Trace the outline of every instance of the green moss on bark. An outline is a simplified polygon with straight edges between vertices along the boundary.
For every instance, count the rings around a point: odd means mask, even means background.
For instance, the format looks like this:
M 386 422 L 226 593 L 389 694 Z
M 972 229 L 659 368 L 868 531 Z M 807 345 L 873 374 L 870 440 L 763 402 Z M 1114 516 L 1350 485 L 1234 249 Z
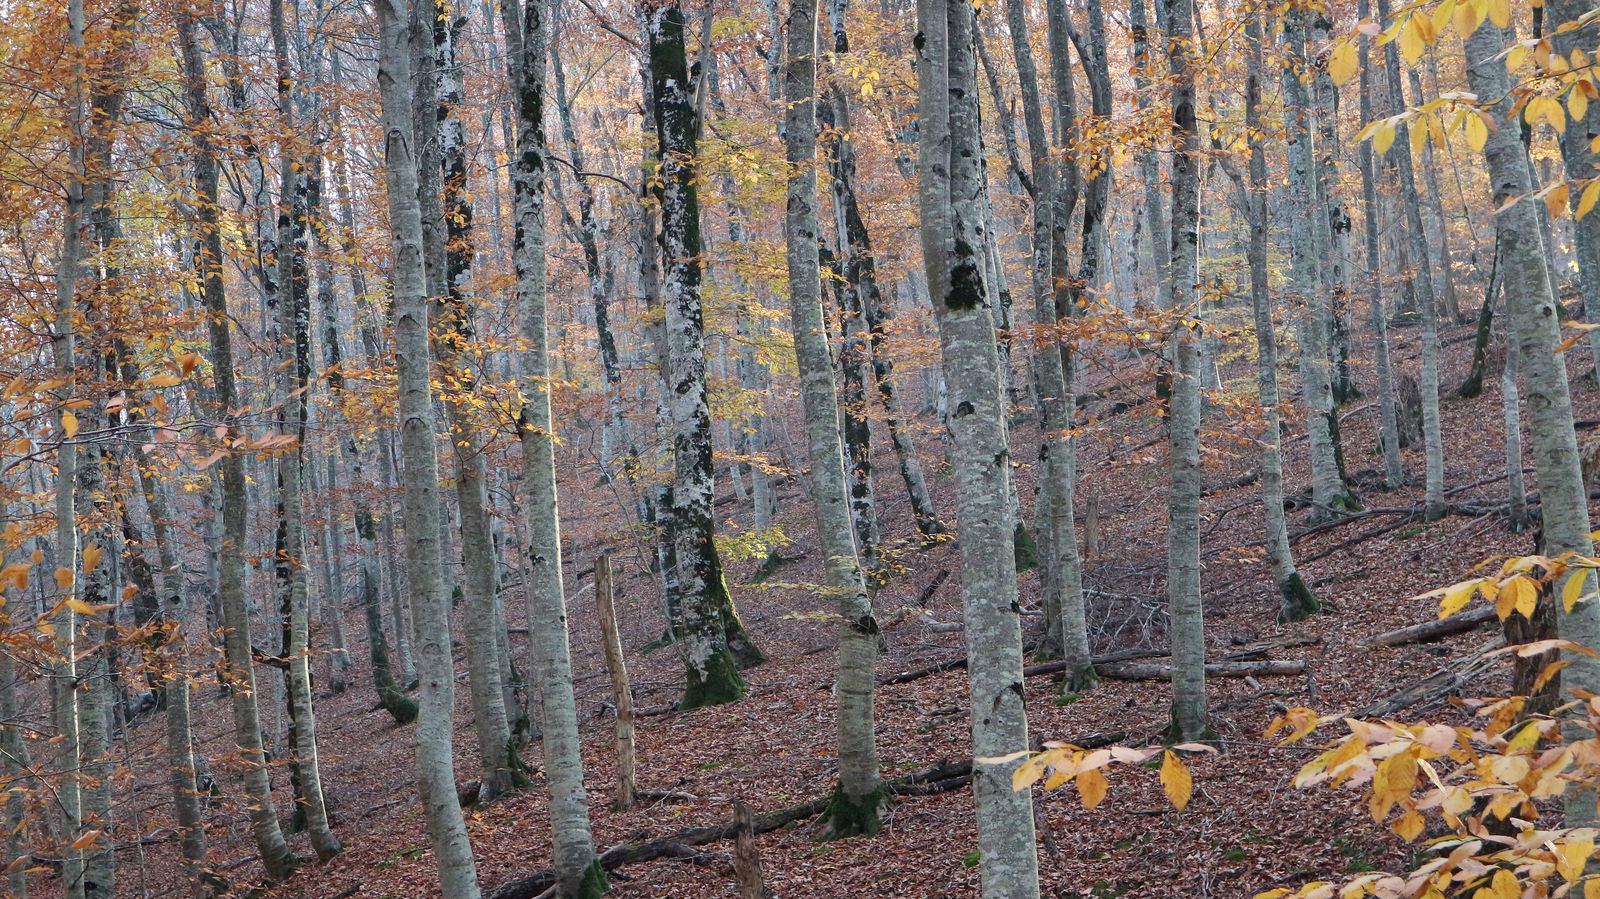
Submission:
M 703 671 L 692 665 L 688 666 L 687 681 L 684 696 L 679 705 L 680 710 L 688 710 L 738 701 L 745 695 L 746 687 L 733 654 L 724 646 L 716 650 L 706 662 Z
M 607 872 L 597 856 L 585 870 L 574 899 L 597 899 L 607 893 L 609 889 L 609 883 Z
M 1087 663 L 1079 668 L 1066 670 L 1057 685 L 1057 695 L 1081 694 L 1099 686 L 1101 680 L 1092 663 Z
M 1035 540 L 1024 524 L 1019 522 L 1014 529 L 1014 555 L 1016 572 L 1020 573 L 1037 568 L 1039 563 L 1038 549 Z
M 1321 611 L 1322 604 L 1297 571 L 1278 585 L 1282 601 L 1278 618 L 1279 623 L 1303 620 Z
M 825 839 L 842 839 L 857 836 L 874 836 L 882 829 L 882 814 L 887 807 L 889 794 L 886 786 L 881 785 L 875 790 L 857 799 L 849 796 L 841 783 L 836 788 L 823 815 L 828 824 Z

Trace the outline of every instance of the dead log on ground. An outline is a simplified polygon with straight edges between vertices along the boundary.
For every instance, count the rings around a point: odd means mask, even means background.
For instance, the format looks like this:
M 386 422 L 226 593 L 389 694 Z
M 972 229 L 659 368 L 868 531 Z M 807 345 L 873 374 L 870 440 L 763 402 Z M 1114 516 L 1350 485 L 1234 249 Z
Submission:
M 1411 684 L 1390 696 L 1351 713 L 1352 718 L 1387 718 L 1416 705 L 1434 702 L 1457 692 L 1467 683 L 1493 664 L 1494 658 L 1490 654 L 1504 643 L 1500 640 L 1493 640 L 1471 655 L 1454 661 L 1450 666 L 1439 670 Z
M 1307 665 L 1304 660 L 1276 660 L 1272 661 L 1218 662 L 1205 664 L 1205 672 L 1208 677 L 1284 676 L 1296 676 L 1305 673 Z M 1160 680 L 1171 679 L 1172 665 L 1126 662 L 1101 665 L 1096 665 L 1096 671 L 1104 678 L 1127 680 Z
M 1405 645 L 1437 640 L 1449 636 L 1470 631 L 1481 625 L 1497 618 L 1494 606 L 1483 605 L 1468 611 L 1459 612 L 1446 618 L 1409 626 L 1379 634 L 1366 641 L 1364 645 L 1370 648 Z
M 668 858 L 684 858 L 686 848 L 736 838 L 741 828 L 737 819 L 717 825 L 684 829 L 665 837 L 615 846 L 601 853 L 597 858 L 608 871 L 626 865 Z M 972 761 L 945 762 L 887 782 L 890 794 L 902 796 L 932 795 L 965 787 L 972 780 Z M 777 811 L 753 816 L 748 825 L 752 834 L 759 835 L 783 828 L 821 813 L 833 799 L 830 793 Z M 485 893 L 486 899 L 534 899 L 556 884 L 556 871 L 545 869 L 501 885 Z M 1124 741 L 1128 736 L 1127 730 L 1094 734 L 1068 741 L 1083 748 L 1098 748 Z

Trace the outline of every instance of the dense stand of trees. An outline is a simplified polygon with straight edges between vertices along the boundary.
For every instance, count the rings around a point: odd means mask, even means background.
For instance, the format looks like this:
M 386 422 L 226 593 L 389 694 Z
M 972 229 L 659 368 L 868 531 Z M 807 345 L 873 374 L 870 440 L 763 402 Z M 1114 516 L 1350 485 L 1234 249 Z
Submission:
M 1573 404 L 1563 320 L 1584 319 L 1600 360 L 1599 17 L 1581 1 L 1444 0 L 1441 4 L 1099 0 L 768 0 L 760 11 L 722 2 L 374 0 L 370 8 L 301 0 L 70 0 L 65 9 L 25 3 L 0 31 L 19 72 L 0 86 L 1 264 L 0 511 L 7 632 L 0 653 L 0 750 L 8 892 L 48 882 L 74 899 L 114 895 L 125 825 L 114 788 L 118 734 L 160 714 L 174 825 L 195 895 L 230 889 L 207 839 L 211 790 L 237 790 L 265 879 L 297 877 L 285 824 L 327 862 L 349 842 L 329 810 L 319 698 L 369 679 L 374 701 L 409 731 L 439 890 L 453 899 L 483 894 L 455 770 L 457 657 L 465 664 L 480 803 L 531 787 L 523 755 L 538 736 L 559 895 L 590 898 L 608 889 L 593 834 L 574 683 L 563 517 L 610 550 L 644 558 L 659 589 L 658 640 L 682 660 L 681 710 L 741 701 L 765 655 L 724 568 L 732 545 L 768 573 L 784 563 L 777 494 L 790 473 L 810 503 L 834 631 L 837 786 L 826 808 L 832 838 L 877 834 L 892 796 L 877 757 L 877 593 L 896 576 L 896 556 L 951 538 L 959 545 L 979 853 L 986 898 L 1040 895 L 1033 802 L 1011 779 L 1032 749 L 1022 687 L 1028 629 L 1018 570 L 1039 566 L 1037 659 L 1059 659 L 1063 700 L 1099 684 L 1078 518 L 1087 365 L 1142 365 L 1135 403 L 1158 414 L 1164 433 L 1172 742 L 1214 738 L 1207 698 L 1201 463 L 1215 430 L 1240 424 L 1258 461 L 1265 555 L 1286 623 L 1323 610 L 1290 546 L 1290 510 L 1325 524 L 1411 481 L 1422 485 L 1424 520 L 1450 515 L 1439 328 L 1463 321 L 1462 297 L 1483 293 L 1475 387 L 1502 301 L 1508 523 L 1527 523 L 1521 436 L 1527 427 L 1544 564 L 1594 552 Z M 202 689 L 223 690 L 236 750 L 221 780 L 195 743 Z M 1363 479 L 1339 429 L 1359 390 L 1377 404 L 1380 473 Z M 1572 602 L 1530 620 L 1534 637 L 1600 646 L 1600 603 Z M 1219 356 L 1237 350 L 1252 359 L 1244 412 L 1220 406 Z M 1569 651 L 1558 681 L 1568 697 L 1600 692 L 1600 661 Z M 621 684 L 625 674 L 604 561 L 606 648 Z M 914 533 L 893 534 L 879 511 L 888 495 L 910 507 Z M 349 658 L 346 613 L 360 614 L 368 659 Z M 876 442 L 895 453 L 899 485 L 873 464 Z M 1351 351 L 1372 358 L 1371 384 L 1352 374 Z M 1414 327 L 1415 363 L 1389 342 Z M 1401 454 L 1409 420 L 1420 421 L 1412 459 Z

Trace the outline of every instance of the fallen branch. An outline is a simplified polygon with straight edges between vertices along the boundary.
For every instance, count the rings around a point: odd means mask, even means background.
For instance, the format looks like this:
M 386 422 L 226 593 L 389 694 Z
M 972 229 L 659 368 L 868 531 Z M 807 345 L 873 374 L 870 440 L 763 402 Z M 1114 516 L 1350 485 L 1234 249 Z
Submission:
M 1390 646 L 1399 646 L 1437 640 L 1447 636 L 1466 632 L 1497 618 L 1495 607 L 1484 605 L 1471 610 L 1457 613 L 1446 618 L 1409 626 L 1379 634 L 1366 641 L 1364 645 L 1370 648 Z
M 1502 645 L 1503 641 L 1497 639 L 1490 642 L 1471 655 L 1455 661 L 1453 664 L 1417 681 L 1386 698 L 1350 713 L 1357 718 L 1385 718 L 1418 704 L 1431 703 L 1454 693 L 1484 670 L 1493 664 L 1491 653 Z
M 1207 663 L 1204 671 L 1208 677 L 1295 676 L 1305 673 L 1307 665 L 1304 660 L 1278 660 L 1274 661 L 1228 662 Z M 1096 671 L 1104 678 L 1127 680 L 1163 680 L 1172 678 L 1172 665 L 1129 662 L 1096 666 Z
M 1243 647 L 1222 657 L 1221 663 L 1243 662 L 1258 659 L 1273 649 L 1309 645 L 1319 642 L 1318 638 L 1296 637 Z M 877 682 L 881 686 L 903 684 L 947 671 L 967 668 L 966 656 L 953 657 L 923 668 L 883 678 Z M 1170 651 L 1159 649 L 1134 649 L 1093 657 L 1092 662 L 1098 669 L 1102 666 L 1138 660 L 1168 657 Z M 1064 671 L 1065 663 L 1058 659 L 1024 667 L 1025 678 Z M 1114 674 L 1106 676 L 1118 677 Z
M 660 838 L 618 845 L 599 854 L 598 861 L 609 871 L 622 866 L 666 858 L 684 858 L 695 853 L 687 851 L 692 847 L 735 838 L 741 829 L 741 821 L 733 820 L 721 824 L 684 829 Z M 891 794 L 901 796 L 931 795 L 962 788 L 972 780 L 972 760 L 957 762 L 947 761 L 887 782 L 886 787 Z M 771 832 L 821 813 L 831 803 L 831 794 L 753 817 L 748 824 L 749 832 L 755 835 Z M 556 872 L 550 868 L 500 885 L 484 894 L 487 899 L 535 899 L 556 884 Z M 1082 748 L 1098 748 L 1124 741 L 1128 736 L 1127 730 L 1092 734 L 1069 742 Z

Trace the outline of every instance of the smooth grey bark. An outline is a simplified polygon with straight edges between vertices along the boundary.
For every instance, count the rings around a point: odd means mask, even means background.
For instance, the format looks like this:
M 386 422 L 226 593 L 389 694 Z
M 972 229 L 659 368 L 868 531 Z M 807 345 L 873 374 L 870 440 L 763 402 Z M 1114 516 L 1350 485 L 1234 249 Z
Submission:
M 437 123 L 439 179 L 442 190 L 440 208 L 443 233 L 442 262 L 443 298 L 438 308 L 439 332 L 433 343 L 449 423 L 463 559 L 464 639 L 469 671 L 469 687 L 481 766 L 479 800 L 490 801 L 514 789 L 518 764 L 512 757 L 511 733 L 496 652 L 497 628 L 494 544 L 487 497 L 486 440 L 480 435 L 473 396 L 479 378 L 469 351 L 476 336 L 473 295 L 474 211 L 468 188 L 468 167 L 465 131 L 459 112 L 463 99 L 463 70 L 455 49 L 466 18 L 452 14 L 442 0 L 433 0 L 429 17 L 435 109 L 429 111 Z
M 1264 36 L 1259 14 L 1252 15 L 1246 25 L 1247 69 L 1245 92 L 1245 129 L 1249 137 L 1248 187 L 1240 183 L 1241 203 L 1247 214 L 1249 233 L 1247 256 L 1257 351 L 1256 365 L 1258 400 L 1263 417 L 1260 441 L 1262 449 L 1260 472 L 1268 557 L 1281 599 L 1279 621 L 1300 620 L 1319 610 L 1320 604 L 1297 570 L 1289 537 L 1285 512 L 1281 441 L 1281 402 L 1277 377 L 1278 353 L 1268 266 L 1268 223 L 1267 196 L 1270 191 L 1260 110 Z
M 1033 186 L 1031 286 L 1039 338 L 1031 354 L 1040 425 L 1039 530 L 1045 547 L 1042 574 L 1047 614 L 1043 656 L 1065 656 L 1064 690 L 1085 690 L 1095 682 L 1084 621 L 1081 573 L 1071 521 L 1071 510 L 1062 495 L 1072 489 L 1074 463 L 1068 432 L 1073 422 L 1073 404 L 1056 335 L 1057 314 L 1053 232 L 1058 176 L 1056 149 L 1046 131 L 1037 74 L 1026 22 L 1026 7 L 1023 0 L 1008 0 L 1006 8 L 1018 75 Z M 1076 615 L 1065 611 L 1076 603 Z
M 685 35 L 685 16 L 680 4 L 670 2 L 647 15 L 652 91 L 659 150 L 661 226 L 657 235 L 663 263 L 662 293 L 667 351 L 667 409 L 672 428 L 674 475 L 670 498 L 677 593 L 682 614 L 680 635 L 688 679 L 681 707 L 689 708 L 738 700 L 746 691 L 738 666 L 757 663 L 764 657 L 745 633 L 729 593 L 714 540 L 712 445 L 705 367 L 699 203 L 694 174 L 698 118 L 689 75 Z
M 1505 433 L 1505 456 L 1507 468 L 1507 515 L 1511 529 L 1520 532 L 1527 527 L 1529 520 L 1525 480 L 1523 472 L 1523 455 L 1521 429 L 1520 394 L 1517 382 L 1521 344 L 1514 333 L 1508 333 L 1505 358 L 1501 375 L 1502 405 Z
M 1200 447 L 1199 433 L 1202 411 L 1198 374 L 1197 334 L 1180 321 L 1171 333 L 1173 373 L 1168 426 L 1170 465 L 1168 540 L 1168 609 L 1172 647 L 1172 736 L 1184 740 L 1202 739 L 1210 733 L 1205 693 L 1205 648 L 1200 577 L 1199 509 L 1201 496 Z M 1194 0 L 1163 0 L 1169 27 L 1168 60 L 1172 75 L 1170 97 L 1173 140 L 1170 265 L 1172 309 L 1187 310 L 1197 303 L 1200 144 L 1195 105 Z
M 516 148 L 512 179 L 516 225 L 513 254 L 520 330 L 525 346 L 517 355 L 517 372 L 522 398 L 518 426 L 523 462 L 528 530 L 526 595 L 533 674 L 541 699 L 541 730 L 555 862 L 562 895 L 574 899 L 598 896 L 606 890 L 606 874 L 595 858 L 584 782 L 568 637 L 568 622 L 562 575 L 561 537 L 555 466 L 556 429 L 550 405 L 551 365 L 546 284 L 545 203 L 545 80 L 549 17 L 545 0 L 506 0 L 501 8 L 507 34 L 509 87 L 516 98 Z
M 0 776 L 4 777 L 8 785 L 2 820 L 6 833 L 0 852 L 0 862 L 7 873 L 4 882 L 7 895 L 16 899 L 28 899 L 26 868 L 30 830 L 27 817 L 25 790 L 20 787 L 28 773 L 24 762 L 27 750 L 17 723 L 20 719 L 17 694 L 19 685 L 14 658 L 7 652 L 0 655 L 0 753 Z
M 1461 308 L 1454 270 L 1448 220 L 1444 211 L 1434 145 L 1431 140 L 1425 144 L 1420 155 L 1423 178 L 1423 199 L 1429 210 L 1429 242 L 1438 249 L 1434 271 L 1429 274 L 1438 279 L 1438 288 L 1435 292 L 1443 297 L 1444 309 L 1453 324 L 1467 321 Z M 1425 104 L 1421 74 L 1414 66 L 1408 73 L 1408 79 L 1415 105 Z M 1426 62 L 1437 89 L 1438 80 L 1436 48 L 1429 47 L 1426 52 Z
M 860 535 L 845 478 L 839 399 L 835 391 L 833 360 L 823 320 L 818 252 L 817 175 L 817 0 L 792 0 L 789 10 L 785 75 L 785 145 L 788 167 L 785 236 L 791 317 L 800 376 L 816 523 L 825 558 L 829 592 L 833 593 L 839 617 L 839 668 L 835 686 L 837 700 L 839 781 L 829 813 L 831 835 L 839 837 L 877 833 L 886 796 L 880 779 L 876 749 L 873 698 L 878 631 L 854 535 Z
M 309 565 L 305 521 L 305 441 L 309 412 L 310 368 L 310 275 L 307 263 L 309 232 L 309 160 L 286 152 L 281 155 L 276 295 L 281 405 L 278 428 L 294 442 L 278 457 L 279 523 L 283 554 L 278 560 L 282 606 L 287 612 L 285 654 L 291 728 L 290 764 L 296 783 L 297 818 L 303 815 L 318 860 L 327 861 L 343 850 L 330 826 L 321 780 L 312 689 L 309 620 Z M 268 7 L 277 79 L 278 118 L 287 134 L 295 127 L 293 89 L 298 74 L 290 69 L 284 0 L 272 0 Z
M 67 182 L 60 254 L 56 270 L 55 319 L 51 336 L 55 367 L 65 381 L 58 398 L 63 404 L 56 418 L 56 471 L 54 504 L 56 565 L 76 577 L 80 549 L 77 525 L 76 489 L 77 448 L 64 401 L 71 399 L 76 386 L 76 292 L 82 252 L 84 189 L 83 135 L 85 74 L 81 60 L 84 46 L 84 0 L 68 0 L 69 44 L 81 59 L 72 68 L 69 156 L 73 175 Z M 79 712 L 77 694 L 77 614 L 71 603 L 63 602 L 52 623 L 57 641 L 57 657 L 52 663 L 51 687 L 59 745 L 54 756 L 61 774 L 57 787 L 59 795 L 62 878 L 67 899 L 84 899 L 84 858 L 81 849 L 71 847 L 83 825 L 79 768 Z M 64 598 L 75 597 L 75 579 Z
M 1509 40 L 1506 31 L 1486 20 L 1464 43 L 1469 86 L 1494 120 L 1484 147 L 1505 274 L 1507 304 L 1517 341 L 1535 474 L 1540 491 L 1544 553 L 1554 555 L 1570 551 L 1586 556 L 1593 554 L 1586 488 L 1580 463 L 1564 357 L 1554 351 L 1560 340 L 1556 295 L 1548 277 L 1525 148 L 1512 122 L 1516 114 L 1505 67 L 1498 55 Z M 1589 647 L 1600 646 L 1600 603 L 1590 600 L 1558 613 L 1559 637 Z M 1562 690 L 1568 696 L 1600 688 L 1600 661 L 1578 653 L 1563 653 Z M 1573 826 L 1591 825 L 1596 821 L 1594 793 L 1586 790 L 1566 802 L 1566 821 Z M 1571 577 L 1590 577 L 1579 568 Z
M 1314 520 L 1335 517 L 1360 507 L 1344 478 L 1339 452 L 1335 406 L 1329 360 L 1331 307 L 1324 263 L 1329 258 L 1326 209 L 1319 196 L 1315 113 L 1303 76 L 1310 63 L 1306 53 L 1306 16 L 1313 13 L 1298 1 L 1287 9 L 1282 28 L 1288 54 L 1282 73 L 1288 148 L 1288 185 L 1292 210 L 1290 218 L 1291 278 L 1298 302 L 1304 306 L 1296 322 L 1300 346 L 1299 369 L 1305 401 L 1312 473 L 1312 500 L 1315 506 Z
M 1362 141 L 1358 149 L 1358 164 L 1362 182 L 1366 272 L 1364 280 L 1370 311 L 1381 421 L 1379 440 L 1386 489 L 1393 490 L 1402 485 L 1405 478 L 1400 450 L 1399 425 L 1395 379 L 1388 335 L 1388 319 L 1384 309 L 1381 274 L 1382 268 L 1379 219 L 1380 215 L 1376 186 L 1374 155 L 1370 142 Z M 1362 121 L 1372 121 L 1374 117 L 1372 98 L 1373 87 L 1370 60 L 1371 37 L 1362 34 L 1358 39 L 1359 97 L 1359 114 Z M 1359 0 L 1358 17 L 1366 18 L 1369 13 L 1368 0 Z
M 1578 284 L 1585 319 L 1592 324 L 1600 322 L 1600 210 L 1593 210 L 1573 224 L 1573 231 L 1578 267 Z M 1572 120 L 1561 133 L 1559 141 L 1567 177 L 1572 180 L 1593 178 L 1600 174 L 1596 167 L 1600 157 L 1592 150 L 1592 141 L 1600 135 L 1600 102 L 1590 101 L 1583 121 Z M 1561 32 L 1561 26 L 1577 20 L 1594 7 L 1590 0 L 1550 0 L 1546 8 L 1553 51 L 1570 60 L 1574 51 L 1580 49 L 1592 54 L 1600 33 L 1600 24 L 1592 20 L 1583 27 Z M 1595 379 L 1600 383 L 1600 330 L 1591 330 L 1588 336 L 1591 360 L 1595 368 Z M 1571 189 L 1569 198 L 1575 214 L 1585 190 Z
M 428 308 L 423 266 L 422 218 L 418 197 L 411 103 L 412 68 L 406 32 L 410 19 L 407 0 L 377 0 L 376 7 L 380 38 L 378 77 L 385 134 L 385 181 L 393 251 L 393 314 L 402 445 L 406 463 L 405 493 L 406 559 L 417 622 L 417 662 L 421 701 L 415 738 L 419 787 L 441 887 L 446 899 L 475 899 L 480 895 L 474 858 L 456 793 L 453 766 L 453 713 L 454 679 L 449 622 L 449 598 L 444 592 L 439 527 L 438 477 L 428 331 Z
M 1011 789 L 1010 775 L 1029 746 L 1023 697 L 1021 628 L 1017 593 L 1012 524 L 1008 508 L 1010 472 L 1002 381 L 988 286 L 984 281 L 980 155 L 974 8 L 970 0 L 918 0 L 919 194 L 923 264 L 939 327 L 942 364 L 950 400 L 949 428 L 957 491 L 957 529 L 961 558 L 971 706 L 987 713 L 971 717 L 982 894 L 988 899 L 1033 899 L 1040 894 L 1031 796 Z
M 1136 157 L 1143 191 L 1143 205 L 1142 216 L 1150 234 L 1151 255 L 1156 283 L 1157 309 L 1170 308 L 1170 232 L 1165 213 L 1161 189 L 1160 164 L 1157 147 L 1142 148 Z M 1165 80 L 1164 61 L 1159 55 L 1153 57 L 1150 50 L 1151 38 L 1144 0 L 1129 0 L 1129 22 L 1132 46 L 1132 69 L 1136 106 L 1144 110 L 1153 102 L 1149 97 L 1152 80 Z M 1155 40 L 1162 40 L 1159 28 Z M 1165 0 L 1153 0 L 1158 6 Z
M 1431 521 L 1441 517 L 1447 512 L 1444 496 L 1444 452 L 1440 424 L 1437 313 L 1430 271 L 1430 252 L 1423 224 L 1410 147 L 1408 124 L 1402 120 L 1395 129 L 1395 145 L 1390 154 L 1399 176 L 1400 198 L 1404 213 L 1405 246 L 1420 277 L 1409 279 L 1415 290 L 1420 327 L 1421 365 L 1419 381 L 1422 399 L 1425 475 L 1424 517 Z M 1395 110 L 1404 108 L 1401 63 L 1396 43 L 1391 41 L 1385 48 L 1385 74 L 1390 102 Z M 1387 22 L 1389 15 L 1389 0 L 1376 0 L 1377 18 Z
M 248 515 L 244 460 L 240 453 L 226 452 L 216 466 L 221 489 L 222 537 L 217 588 L 225 636 L 225 676 L 234 686 L 229 692 L 234 722 L 234 735 L 245 770 L 243 776 L 249 817 L 257 849 L 270 880 L 288 878 L 300 860 L 288 849 L 278 822 L 262 743 L 255 675 L 251 655 L 251 624 L 244 586 Z M 231 432 L 238 428 L 238 410 L 242 408 L 235 380 L 229 311 L 222 268 L 224 257 L 220 219 L 217 152 L 208 135 L 212 113 L 206 94 L 205 60 L 193 38 L 183 42 L 186 109 L 194 152 L 199 277 L 208 321 L 208 334 L 213 380 L 214 421 Z M 196 20 L 186 15 L 182 18 L 192 26 Z

